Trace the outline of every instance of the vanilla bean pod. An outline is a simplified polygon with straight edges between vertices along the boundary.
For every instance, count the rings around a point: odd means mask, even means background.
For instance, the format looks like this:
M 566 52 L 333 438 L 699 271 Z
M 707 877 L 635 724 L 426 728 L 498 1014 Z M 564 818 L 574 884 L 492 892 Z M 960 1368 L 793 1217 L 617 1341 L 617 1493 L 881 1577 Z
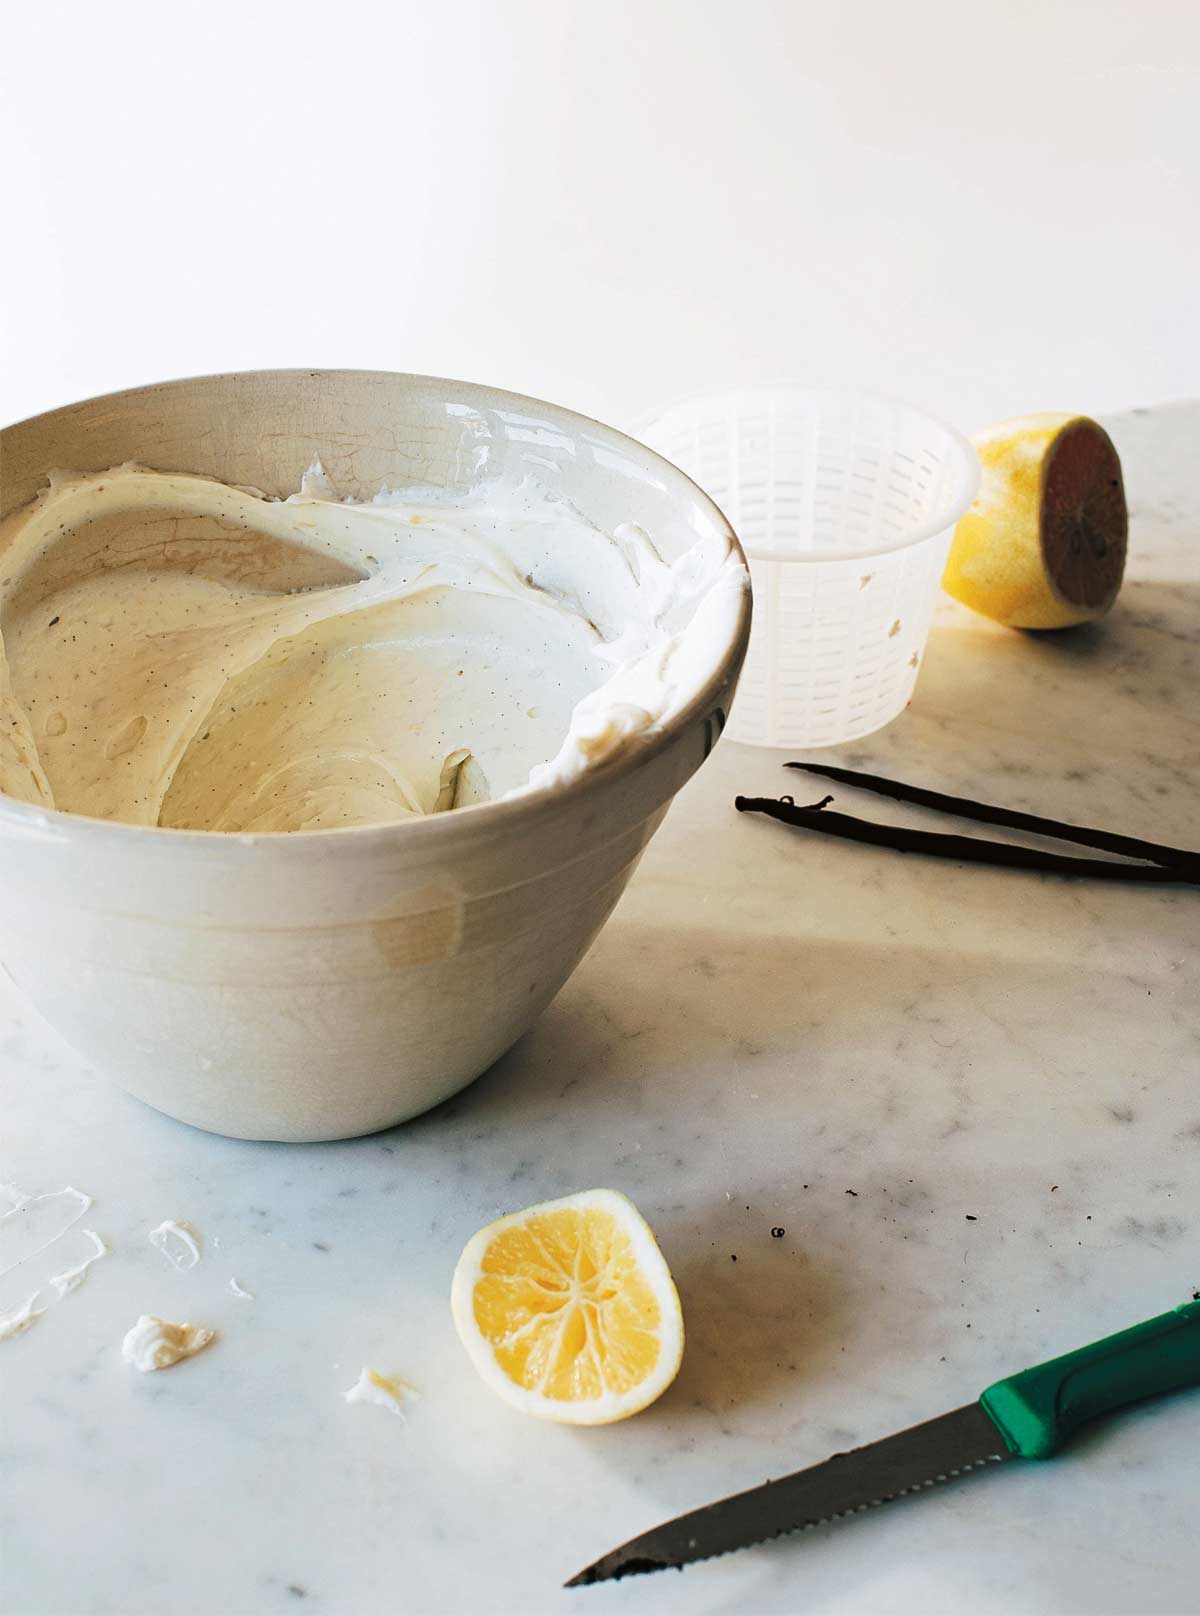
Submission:
M 785 766 L 895 799 L 938 810 L 960 817 L 1068 841 L 1110 852 L 1182 869 L 1194 875 L 1200 872 L 1200 853 L 1179 849 L 1133 837 L 1077 826 L 1021 811 L 1004 809 L 863 772 L 828 765 L 789 761 Z
M 1135 883 L 1200 885 L 1200 869 L 1157 864 L 1135 864 L 1068 856 L 950 833 L 938 833 L 885 824 L 825 810 L 824 805 L 797 806 L 792 799 L 738 797 L 734 800 L 737 811 L 762 813 L 787 824 L 836 837 L 905 852 L 915 852 L 943 859 L 1104 880 Z

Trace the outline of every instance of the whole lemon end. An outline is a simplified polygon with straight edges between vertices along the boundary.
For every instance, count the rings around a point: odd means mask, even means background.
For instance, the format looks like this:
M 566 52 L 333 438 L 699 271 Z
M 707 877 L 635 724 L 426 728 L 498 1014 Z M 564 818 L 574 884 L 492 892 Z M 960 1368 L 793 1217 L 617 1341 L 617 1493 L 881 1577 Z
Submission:
M 1109 435 L 1088 417 L 1045 414 L 1004 422 L 973 439 L 983 467 L 979 496 L 957 525 L 942 585 L 954 599 L 999 623 L 1022 629 L 1058 629 L 1103 617 L 1115 600 L 1122 582 L 1127 546 L 1127 513 L 1120 462 Z

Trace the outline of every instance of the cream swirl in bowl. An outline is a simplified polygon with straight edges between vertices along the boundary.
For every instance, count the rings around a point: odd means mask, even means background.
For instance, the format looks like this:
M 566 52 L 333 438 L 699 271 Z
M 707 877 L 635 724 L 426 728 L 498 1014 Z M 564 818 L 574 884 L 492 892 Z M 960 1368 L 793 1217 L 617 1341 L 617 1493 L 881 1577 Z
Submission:
M 129 824 L 233 832 L 304 831 L 391 822 L 554 785 L 636 743 L 694 696 L 709 644 L 735 623 L 747 574 L 729 542 L 699 541 L 669 564 L 634 522 L 605 533 L 527 474 L 518 482 L 483 483 L 469 494 L 381 489 L 370 502 L 342 501 L 318 461 L 305 474 L 299 492 L 282 500 L 192 474 L 164 474 L 132 463 L 81 476 L 54 472 L 41 496 L 5 521 L 0 548 L 0 790 L 20 800 Z

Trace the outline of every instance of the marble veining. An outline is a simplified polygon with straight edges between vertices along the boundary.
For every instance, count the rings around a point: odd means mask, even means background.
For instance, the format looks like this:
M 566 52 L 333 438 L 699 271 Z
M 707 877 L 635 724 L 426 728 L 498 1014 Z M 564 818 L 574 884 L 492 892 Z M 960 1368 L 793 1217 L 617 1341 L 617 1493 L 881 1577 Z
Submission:
M 1089 1431 L 1053 1463 L 1003 1466 L 957 1486 L 674 1576 L 564 1593 L 558 1585 L 584 1563 L 663 1517 L 969 1400 L 997 1376 L 1160 1312 L 1200 1289 L 1200 896 L 1194 890 L 1118 888 L 950 866 L 819 839 L 734 813 L 733 795 L 798 791 L 777 754 L 724 744 L 676 803 L 597 947 L 534 1031 L 474 1087 L 433 1113 L 386 1135 L 328 1146 L 253 1146 L 174 1125 L 97 1080 L 0 981 L 0 1178 L 39 1192 L 74 1184 L 95 1198 L 88 1218 L 112 1250 L 78 1293 L 0 1351 L 0 1535 L 7 1609 L 17 1616 L 312 1612 L 715 1613 L 1178 1612 L 1195 1608 L 1194 1500 L 1200 1487 L 1200 1391 L 1138 1409 Z M 1196 847 L 1200 746 L 1195 697 L 1200 621 L 1193 466 L 1200 406 L 1176 406 L 1113 420 L 1132 499 L 1131 575 L 1109 621 L 1064 637 L 1012 635 L 943 603 L 911 709 L 885 732 L 822 757 L 1061 817 Z M 603 1183 L 629 1192 L 656 1228 L 682 1294 L 689 1339 L 681 1377 L 656 1407 L 624 1425 L 585 1432 L 522 1419 L 477 1382 L 453 1333 L 447 1291 L 460 1246 L 482 1222 L 528 1202 Z M 163 1375 L 132 1376 L 120 1360 L 120 1337 L 140 1312 L 205 1321 L 219 1336 L 209 1351 Z M 364 1362 L 418 1390 L 403 1422 L 347 1409 L 342 1395 Z M 168 1266 L 145 1232 L 168 1218 L 199 1232 L 204 1259 L 186 1272 Z M 838 807 L 925 824 L 933 817 L 838 788 Z

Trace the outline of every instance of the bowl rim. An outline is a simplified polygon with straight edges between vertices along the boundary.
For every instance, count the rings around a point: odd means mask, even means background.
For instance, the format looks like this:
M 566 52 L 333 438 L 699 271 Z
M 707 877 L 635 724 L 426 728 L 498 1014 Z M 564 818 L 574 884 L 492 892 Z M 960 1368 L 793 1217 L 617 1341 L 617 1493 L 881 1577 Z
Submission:
M 757 396 L 782 395 L 841 406 L 866 404 L 881 405 L 917 417 L 942 431 L 951 442 L 960 462 L 962 475 L 958 492 L 931 518 L 887 543 L 829 553 L 807 547 L 769 548 L 742 545 L 743 553 L 750 559 L 802 564 L 829 565 L 891 555 L 926 543 L 951 529 L 976 499 L 983 472 L 976 449 L 965 434 L 933 412 L 903 396 L 869 388 L 808 385 L 786 378 L 758 381 L 678 396 L 654 409 L 640 413 L 628 426 L 627 434 L 643 442 L 638 433 L 650 430 L 678 411 L 716 405 Z
M 153 382 L 77 400 L 7 424 L 0 432 L 29 427 L 52 416 L 127 397 L 208 383 L 297 376 L 332 378 L 382 377 L 457 391 L 461 398 L 482 397 L 551 412 L 564 426 L 599 431 L 617 445 L 628 446 L 650 459 L 697 496 L 746 568 L 747 580 L 732 633 L 716 654 L 710 674 L 686 705 L 664 724 L 654 726 L 640 743 L 566 781 L 445 813 L 372 824 L 290 832 L 228 832 L 133 824 L 23 802 L 0 793 L 0 834 L 9 831 L 43 840 L 49 832 L 57 841 L 74 837 L 123 845 L 123 850 L 178 847 L 188 856 L 226 852 L 235 857 L 257 856 L 267 846 L 285 858 L 308 859 L 318 847 L 359 851 L 407 840 L 415 850 L 476 840 L 484 834 L 555 813 L 666 751 L 712 701 L 748 645 L 752 605 L 748 560 L 737 534 L 719 506 L 691 477 L 651 447 L 600 420 L 548 400 L 483 383 L 420 373 L 374 369 L 292 366 L 258 370 L 214 372 Z

